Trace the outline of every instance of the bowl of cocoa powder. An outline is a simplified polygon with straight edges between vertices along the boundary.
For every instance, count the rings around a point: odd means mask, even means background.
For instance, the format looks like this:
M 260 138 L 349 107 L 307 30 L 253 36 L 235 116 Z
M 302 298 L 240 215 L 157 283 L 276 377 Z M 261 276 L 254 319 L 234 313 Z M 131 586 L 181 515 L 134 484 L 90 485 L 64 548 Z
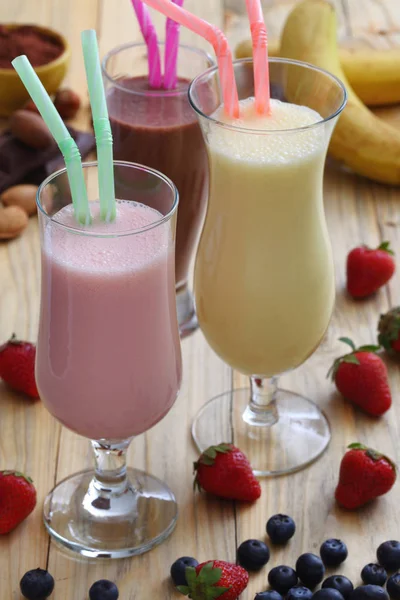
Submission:
M 18 109 L 23 107 L 28 100 L 29 96 L 18 75 L 12 66 L 11 61 L 16 57 L 23 54 L 27 56 L 47 91 L 50 95 L 56 92 L 65 76 L 68 68 L 70 56 L 70 48 L 66 39 L 59 33 L 49 28 L 36 25 L 0 24 L 0 116 L 8 116 Z

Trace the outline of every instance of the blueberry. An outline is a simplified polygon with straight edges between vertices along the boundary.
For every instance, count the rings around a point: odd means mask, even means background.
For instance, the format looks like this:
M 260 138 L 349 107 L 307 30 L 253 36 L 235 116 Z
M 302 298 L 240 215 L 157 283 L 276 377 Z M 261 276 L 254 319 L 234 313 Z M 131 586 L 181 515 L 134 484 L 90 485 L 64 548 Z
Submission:
M 311 589 L 315 588 L 316 585 L 322 581 L 325 573 L 325 569 L 321 558 L 314 554 L 310 553 L 304 553 L 296 560 L 296 573 L 303 584 Z
M 242 543 L 237 550 L 237 556 L 239 564 L 247 570 L 250 571 L 256 571 L 262 568 L 268 561 L 270 557 L 270 552 L 268 546 L 263 542 L 255 539 L 251 539 Z
M 296 586 L 298 582 L 298 578 L 295 571 L 290 567 L 283 565 L 272 568 L 268 575 L 268 581 L 271 587 L 278 592 L 284 596 L 292 587 Z
M 333 575 L 324 580 L 322 584 L 322 588 L 331 588 L 335 589 L 341 593 L 345 600 L 347 600 L 354 588 L 352 582 L 346 577 L 342 575 Z
M 389 578 L 386 585 L 386 588 L 389 595 L 392 600 L 400 600 L 400 573 L 396 573 Z
M 256 594 L 254 600 L 283 600 L 283 598 L 281 594 L 280 594 L 275 590 L 267 590 L 263 592 L 261 592 Z
M 382 565 L 388 571 L 397 571 L 400 567 L 400 542 L 392 540 L 383 543 L 378 547 L 377 551 L 377 555 L 378 563 Z
M 119 596 L 119 592 L 117 586 L 112 582 L 108 580 L 104 579 L 95 582 L 91 587 L 89 591 L 89 600 L 117 600 Z
M 387 573 L 385 569 L 381 566 L 377 564 L 369 563 L 362 569 L 361 574 L 361 578 L 364 584 L 370 584 L 379 586 L 383 586 L 385 584 L 387 577 Z
M 287 594 L 286 596 L 286 600 L 310 600 L 313 594 L 309 588 L 301 586 L 296 586 L 292 588 L 291 588 Z
M 321 545 L 320 550 L 320 554 L 323 561 L 326 566 L 330 566 L 335 567 L 339 566 L 347 558 L 348 554 L 347 546 L 341 540 L 332 538 L 327 540 Z
M 200 563 L 194 558 L 185 556 L 178 559 L 173 563 L 170 570 L 170 574 L 175 586 L 179 586 L 182 585 L 186 586 L 187 582 L 185 573 L 186 567 L 195 567 Z
M 294 535 L 296 527 L 294 522 L 292 518 L 286 515 L 280 514 L 276 514 L 269 519 L 266 525 L 266 530 L 271 540 L 275 544 L 284 544 Z
M 350 597 L 350 600 L 389 600 L 388 594 L 381 586 L 373 585 L 363 585 L 355 588 Z
M 337 589 L 333 588 L 322 588 L 316 592 L 312 595 L 313 600 L 344 600 L 343 596 L 342 595 Z
M 51 574 L 46 570 L 38 568 L 26 572 L 20 581 L 20 589 L 23 596 L 29 600 L 43 600 L 49 596 L 50 596 L 54 588 L 54 580 Z

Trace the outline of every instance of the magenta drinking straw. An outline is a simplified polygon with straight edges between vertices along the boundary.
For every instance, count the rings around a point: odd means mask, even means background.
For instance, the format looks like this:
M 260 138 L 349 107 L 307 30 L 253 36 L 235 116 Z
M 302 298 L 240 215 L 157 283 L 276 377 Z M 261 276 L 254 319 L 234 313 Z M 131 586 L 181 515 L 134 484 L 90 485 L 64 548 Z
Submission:
M 166 38 L 164 62 L 164 76 L 163 87 L 168 90 L 175 89 L 177 84 L 177 65 L 178 55 L 179 39 L 180 25 L 176 22 L 169 18 L 168 17 L 166 25 Z M 181 6 L 183 5 L 183 0 L 172 0 L 176 5 Z
M 161 62 L 158 41 L 156 31 L 151 19 L 147 6 L 143 4 L 141 0 L 131 0 L 137 17 L 140 29 L 148 49 L 149 84 L 151 88 L 160 89 L 162 85 Z

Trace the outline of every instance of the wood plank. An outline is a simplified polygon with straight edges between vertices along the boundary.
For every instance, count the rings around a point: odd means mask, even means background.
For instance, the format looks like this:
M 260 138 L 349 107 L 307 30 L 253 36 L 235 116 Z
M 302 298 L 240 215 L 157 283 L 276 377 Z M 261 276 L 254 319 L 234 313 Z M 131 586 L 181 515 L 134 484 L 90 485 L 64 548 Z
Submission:
M 0 538 L 0 568 L 3 574 L 1 584 L 2 594 L 8 598 L 19 598 L 19 580 L 26 570 L 37 566 L 46 567 L 49 541 L 42 523 L 42 506 L 46 493 L 54 484 L 56 460 L 61 428 L 39 402 L 34 402 L 13 393 L 0 382 L 0 394 L 2 406 L 2 417 L 0 421 L 0 457 L 1 469 L 19 469 L 32 477 L 38 493 L 38 503 L 33 515 L 14 532 Z M 35 341 L 38 327 L 40 262 L 38 230 L 35 216 L 21 237 L 13 241 L 0 243 L 0 340 L 6 340 L 14 331 L 20 338 Z M 51 4 L 46 0 L 37 0 L 34 4 L 17 0 L 6 4 L 6 22 L 32 22 L 52 26 Z

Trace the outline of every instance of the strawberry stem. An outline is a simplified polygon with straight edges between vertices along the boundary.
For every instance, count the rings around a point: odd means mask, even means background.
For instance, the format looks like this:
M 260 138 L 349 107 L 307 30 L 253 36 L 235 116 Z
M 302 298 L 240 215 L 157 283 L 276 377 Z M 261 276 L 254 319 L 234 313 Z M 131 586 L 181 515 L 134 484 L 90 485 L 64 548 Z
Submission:
M 378 246 L 377 250 L 381 250 L 386 252 L 391 255 L 394 255 L 394 251 L 390 248 L 390 242 L 388 241 L 384 241 Z
M 348 449 L 367 450 L 368 448 L 368 447 L 360 443 L 356 442 L 357 443 L 352 443 L 347 446 Z

